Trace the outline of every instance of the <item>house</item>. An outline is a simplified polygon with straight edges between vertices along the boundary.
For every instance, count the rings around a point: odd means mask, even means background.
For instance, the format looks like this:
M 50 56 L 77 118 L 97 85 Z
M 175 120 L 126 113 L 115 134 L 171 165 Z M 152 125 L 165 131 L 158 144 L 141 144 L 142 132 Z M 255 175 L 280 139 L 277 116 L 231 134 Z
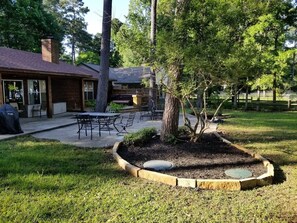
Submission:
M 84 97 L 88 94 L 85 80 L 93 80 L 98 77 L 98 72 L 71 65 L 59 60 L 59 52 L 58 43 L 53 39 L 50 38 L 42 40 L 42 52 L 41 54 L 12 49 L 4 47 L 0 47 L 0 104 L 9 103 L 15 106 L 26 117 L 33 117 L 35 111 L 33 109 L 35 105 L 41 105 L 41 114 L 52 118 L 52 115 L 68 111 L 80 111 L 84 110 Z
M 149 89 L 143 85 L 144 80 L 150 75 L 150 67 L 131 67 L 127 68 L 109 68 L 109 82 L 110 80 L 109 87 L 109 101 L 115 101 L 119 102 L 120 100 L 125 101 L 127 100 L 132 101 L 132 95 L 141 95 L 143 100 L 144 105 L 148 100 L 148 94 Z M 83 63 L 79 66 L 84 69 L 95 71 L 98 73 L 100 72 L 100 66 L 93 64 Z M 88 99 L 95 99 L 96 93 L 97 80 L 94 77 L 93 80 L 86 81 L 90 87 L 90 89 L 94 89 L 93 94 L 90 92 L 89 96 L 94 95 L 93 98 L 85 98 Z

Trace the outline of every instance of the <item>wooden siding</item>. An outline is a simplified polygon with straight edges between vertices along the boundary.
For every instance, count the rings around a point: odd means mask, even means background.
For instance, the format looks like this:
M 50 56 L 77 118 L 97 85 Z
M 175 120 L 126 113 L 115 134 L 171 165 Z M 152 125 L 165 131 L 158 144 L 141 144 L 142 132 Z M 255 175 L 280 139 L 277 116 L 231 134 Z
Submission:
M 82 106 L 82 99 L 81 90 L 82 88 L 81 83 L 81 79 L 58 78 L 52 78 L 52 95 L 53 103 L 62 102 L 66 102 L 67 104 L 67 111 L 77 111 L 81 110 Z

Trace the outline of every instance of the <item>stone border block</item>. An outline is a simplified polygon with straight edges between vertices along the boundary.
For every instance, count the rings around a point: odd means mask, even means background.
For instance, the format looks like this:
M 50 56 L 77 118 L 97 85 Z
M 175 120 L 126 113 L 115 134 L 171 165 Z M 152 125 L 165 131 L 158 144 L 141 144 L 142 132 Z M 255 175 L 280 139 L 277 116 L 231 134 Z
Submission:
M 241 179 L 240 182 L 241 188 L 242 190 L 255 188 L 258 184 L 257 183 L 258 180 L 255 178 L 249 178 L 245 179 Z
M 264 186 L 271 185 L 273 182 L 273 176 L 272 176 L 267 173 L 262 175 L 257 178 L 257 186 Z
M 274 167 L 270 162 L 267 166 L 267 172 L 270 176 L 274 176 Z
M 140 168 L 135 166 L 127 162 L 126 160 L 122 159 L 120 155 L 118 155 L 117 151 L 120 145 L 120 143 L 118 142 L 116 142 L 113 148 L 113 156 L 117 162 L 120 167 L 128 172 L 132 175 L 136 177 L 138 177 L 138 171 L 142 169 Z
M 147 170 L 143 169 L 142 169 L 138 171 L 138 175 L 141 179 L 142 178 L 159 182 L 173 186 L 176 186 L 177 184 L 177 177 L 172 176 L 165 174 L 164 174 L 157 172 Z
M 177 181 L 177 186 L 186 187 L 196 188 L 196 179 L 180 178 L 178 178 Z
M 229 144 L 229 145 L 233 143 L 228 140 L 220 136 L 220 134 L 216 132 L 214 132 L 215 135 L 225 143 Z
M 239 180 L 225 179 L 197 179 L 197 188 L 204 189 L 209 189 L 214 190 L 212 189 L 225 190 L 239 190 L 241 189 L 241 185 Z
M 241 146 L 237 144 L 230 144 L 235 147 L 243 152 L 244 152 L 252 156 L 253 157 L 254 157 L 256 153 Z

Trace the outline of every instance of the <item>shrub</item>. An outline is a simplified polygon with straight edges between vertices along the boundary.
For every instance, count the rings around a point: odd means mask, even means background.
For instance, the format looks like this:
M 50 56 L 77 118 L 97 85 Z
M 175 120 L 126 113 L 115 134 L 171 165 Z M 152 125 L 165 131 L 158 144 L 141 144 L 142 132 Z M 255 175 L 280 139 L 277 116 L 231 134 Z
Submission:
M 109 106 L 109 110 L 113 112 L 118 112 L 125 107 L 124 105 L 115 103 L 114 102 L 110 102 Z
M 175 145 L 178 143 L 178 138 L 175 136 L 171 134 L 169 135 L 167 135 L 164 141 L 164 142 L 168 144 Z
M 85 102 L 85 106 L 88 107 L 95 108 L 96 104 L 96 102 L 93 98 L 92 100 L 86 100 Z
M 185 126 L 181 126 L 179 127 L 178 128 L 178 133 L 179 137 L 181 135 L 188 135 L 189 133 L 189 129 Z
M 141 146 L 150 141 L 152 137 L 156 135 L 157 133 L 156 129 L 154 128 L 144 128 L 140 130 L 139 131 L 134 133 L 130 133 L 124 136 L 124 138 L 123 143 L 128 146 L 132 145 L 137 146 Z

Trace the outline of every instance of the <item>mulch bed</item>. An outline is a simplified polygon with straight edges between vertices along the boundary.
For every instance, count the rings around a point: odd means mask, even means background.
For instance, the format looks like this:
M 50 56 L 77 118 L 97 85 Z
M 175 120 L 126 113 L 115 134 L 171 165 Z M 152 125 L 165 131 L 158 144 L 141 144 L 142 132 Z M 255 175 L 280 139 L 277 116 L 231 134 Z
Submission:
M 159 138 L 155 138 L 145 146 L 139 147 L 133 146 L 127 147 L 123 145 L 118 152 L 121 157 L 130 163 L 143 169 L 143 165 L 146 161 L 153 160 L 164 160 L 172 162 L 174 164 L 174 168 L 170 170 L 158 171 L 159 172 L 182 178 L 209 179 L 230 179 L 231 177 L 226 176 L 224 172 L 228 169 L 239 168 L 247 169 L 252 172 L 254 178 L 266 173 L 266 169 L 263 165 L 261 161 L 253 158 L 249 155 L 225 143 L 213 134 L 204 134 L 200 142 L 194 143 L 187 141 L 180 142 L 175 145 L 165 144 L 160 142 Z

